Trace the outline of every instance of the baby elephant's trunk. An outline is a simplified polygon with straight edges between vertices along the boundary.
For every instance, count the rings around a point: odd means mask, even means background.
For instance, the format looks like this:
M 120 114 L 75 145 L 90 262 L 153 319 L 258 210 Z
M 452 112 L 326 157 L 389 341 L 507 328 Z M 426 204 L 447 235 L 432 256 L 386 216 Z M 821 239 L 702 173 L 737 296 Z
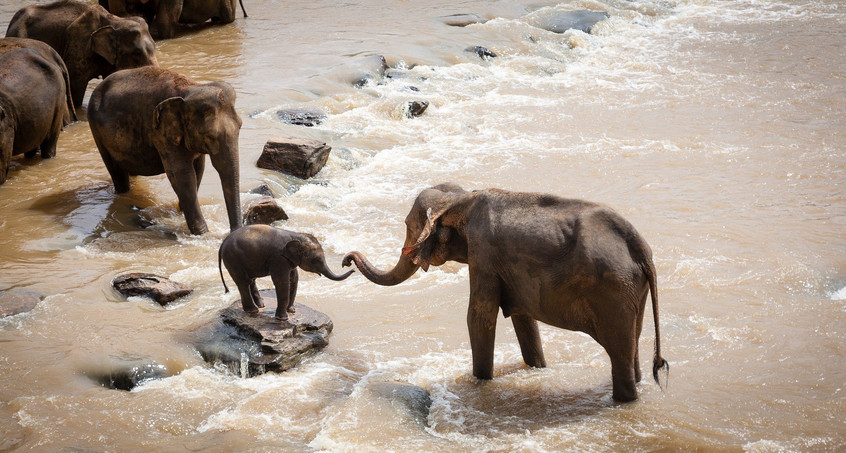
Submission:
M 321 275 L 334 281 L 340 281 L 344 280 L 350 276 L 354 271 L 354 270 L 347 271 L 346 273 L 339 275 L 332 272 L 325 263 L 321 271 Z

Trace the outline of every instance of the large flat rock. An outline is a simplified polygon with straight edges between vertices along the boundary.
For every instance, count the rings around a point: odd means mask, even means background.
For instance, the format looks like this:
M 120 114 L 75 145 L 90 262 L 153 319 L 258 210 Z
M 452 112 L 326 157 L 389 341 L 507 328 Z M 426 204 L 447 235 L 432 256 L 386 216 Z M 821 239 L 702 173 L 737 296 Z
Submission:
M 327 315 L 300 303 L 295 303 L 296 313 L 290 314 L 288 321 L 281 321 L 274 318 L 277 302 L 274 290 L 262 290 L 261 295 L 266 306 L 257 314 L 249 314 L 243 311 L 240 299 L 234 302 L 220 313 L 224 324 L 233 327 L 241 339 L 231 344 L 239 345 L 235 350 L 223 351 L 217 344 L 214 354 L 200 350 L 208 361 L 218 361 L 238 365 L 241 370 L 247 370 L 246 375 L 253 376 L 268 371 L 283 371 L 294 367 L 304 358 L 313 355 L 328 344 L 327 339 L 333 328 L 333 323 Z

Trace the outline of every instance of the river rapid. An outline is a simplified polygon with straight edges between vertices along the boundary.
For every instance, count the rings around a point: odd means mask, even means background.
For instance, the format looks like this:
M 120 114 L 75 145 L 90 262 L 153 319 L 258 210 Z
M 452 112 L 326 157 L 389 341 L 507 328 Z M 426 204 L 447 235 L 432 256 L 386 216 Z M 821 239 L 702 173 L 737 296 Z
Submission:
M 133 179 L 131 192 L 116 197 L 85 120 L 72 124 L 61 134 L 56 159 L 14 159 L 9 179 L 0 189 L 0 291 L 37 293 L 47 296 L 30 312 L 0 319 L 0 450 L 39 451 L 754 451 L 843 451 L 846 447 L 846 135 L 846 4 L 839 1 L 787 0 L 405 1 L 376 0 L 359 2 L 243 0 L 249 16 L 229 25 L 195 30 L 156 44 L 159 64 L 200 81 L 225 80 L 234 86 L 243 126 L 240 137 L 242 193 L 266 183 L 291 219 L 276 226 L 312 233 L 323 243 L 331 268 L 339 272 L 342 254 L 359 249 L 382 269 L 395 264 L 406 233 L 403 220 L 419 190 L 449 180 L 469 190 L 493 187 L 587 199 L 607 204 L 629 219 L 652 246 L 657 267 L 663 356 L 671 363 L 668 386 L 662 391 L 649 377 L 654 337 L 651 309 L 647 309 L 640 345 L 644 375 L 635 404 L 613 403 L 609 357 L 588 335 L 540 326 L 548 367 L 534 370 L 524 366 L 510 321 L 499 317 L 493 381 L 474 380 L 465 318 L 469 291 L 467 266 L 453 263 L 419 273 L 398 287 L 378 287 L 358 274 L 341 283 L 302 272 L 297 301 L 329 314 L 335 324 L 328 347 L 293 370 L 245 379 L 205 363 L 195 348 L 238 292 L 223 293 L 217 266 L 217 248 L 229 230 L 218 176 L 209 165 L 199 195 L 210 233 L 191 236 L 165 176 Z M 316 138 L 334 149 L 325 169 L 307 182 L 255 167 L 265 141 L 280 136 Z M 156 273 L 195 287 L 194 293 L 165 309 L 146 299 L 120 297 L 109 285 L 116 275 L 132 271 Z M 86 376 L 136 362 L 155 363 L 171 375 L 125 391 L 106 389 Z M 536 26 L 551 12 L 580 9 L 609 12 L 591 32 L 552 33 Z M 291 107 L 325 111 L 327 120 L 314 128 L 282 124 L 275 112 Z M 397 383 L 429 393 L 428 412 L 380 390 L 380 383 Z M 386 58 L 391 78 L 372 77 L 360 88 L 351 83 L 370 72 L 378 55 Z M 475 14 L 489 21 L 464 27 L 445 25 L 446 15 Z M 0 3 L 0 26 L 4 29 L 24 0 Z M 430 102 L 423 116 L 408 119 L 403 106 L 416 99 Z M 479 44 L 499 55 L 486 61 L 466 49 Z M 140 228 L 140 216 L 156 224 Z

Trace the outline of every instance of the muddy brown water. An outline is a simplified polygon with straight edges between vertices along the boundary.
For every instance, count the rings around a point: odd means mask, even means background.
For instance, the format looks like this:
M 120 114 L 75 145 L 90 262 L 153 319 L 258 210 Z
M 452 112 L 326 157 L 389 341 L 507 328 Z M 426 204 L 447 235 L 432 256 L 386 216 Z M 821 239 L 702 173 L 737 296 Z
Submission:
M 243 125 L 240 140 L 242 192 L 266 182 L 291 218 L 279 226 L 316 234 L 336 271 L 345 252 L 358 249 L 383 268 L 394 264 L 404 237 L 403 219 L 417 192 L 430 185 L 451 180 L 469 189 L 490 187 L 551 193 L 608 203 L 632 222 L 652 245 L 658 270 L 663 353 L 672 365 L 666 390 L 644 379 L 637 403 L 620 405 L 611 402 L 610 363 L 601 348 L 584 334 L 542 327 L 548 369 L 528 369 L 522 362 L 510 321 L 498 322 L 494 380 L 481 383 L 473 379 L 465 318 L 468 290 L 466 265 L 447 264 L 390 289 L 372 285 L 359 275 L 338 283 L 307 274 L 301 277 L 298 301 L 329 314 L 336 326 L 325 351 L 288 372 L 243 379 L 205 364 L 194 346 L 237 295 L 223 293 L 216 265 L 216 249 L 228 230 L 218 177 L 207 170 L 199 195 L 211 232 L 191 237 L 165 177 L 135 178 L 130 194 L 115 196 L 85 121 L 72 124 L 61 135 L 56 159 L 14 159 L 10 177 L 0 190 L 0 291 L 35 292 L 46 296 L 33 311 L 0 320 L 0 451 L 175 451 L 843 451 L 846 447 L 846 189 L 846 12 L 842 2 L 792 0 L 524 1 L 353 2 L 244 0 L 249 16 L 227 26 L 199 29 L 157 44 L 159 64 L 202 81 L 225 80 L 236 88 Z M 285 135 L 317 138 L 334 147 L 326 169 L 304 183 L 253 166 L 266 140 Z M 132 271 L 157 273 L 196 287 L 192 295 L 165 309 L 145 299 L 123 299 L 109 287 L 115 275 Z M 126 391 L 105 389 L 88 377 L 129 363 L 154 363 L 171 375 Z M 604 10 L 611 16 L 591 31 L 554 34 L 535 27 L 540 17 L 575 9 Z M 287 108 L 319 109 L 329 117 L 314 129 L 282 124 L 275 111 Z M 432 403 L 427 411 L 377 390 L 386 382 L 426 390 Z M 385 55 L 393 77 L 374 78 L 358 89 L 351 82 L 369 73 L 376 55 Z M 491 21 L 462 28 L 444 25 L 443 16 L 474 13 Z M 641 341 L 643 367 L 648 368 L 655 335 L 648 312 Z M 402 106 L 417 99 L 431 103 L 420 118 L 406 118 Z M 3 28 L 24 1 L 12 0 L 0 4 L 0 24 Z M 465 48 L 482 44 L 499 56 L 485 61 Z

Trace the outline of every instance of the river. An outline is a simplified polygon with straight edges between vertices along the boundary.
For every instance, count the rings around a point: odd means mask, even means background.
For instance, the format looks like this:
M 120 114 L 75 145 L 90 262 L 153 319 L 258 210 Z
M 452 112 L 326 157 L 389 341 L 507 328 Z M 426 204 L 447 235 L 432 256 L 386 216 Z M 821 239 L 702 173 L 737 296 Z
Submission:
M 134 179 L 131 192 L 116 197 L 85 120 L 72 124 L 61 134 L 56 159 L 16 159 L 0 194 L 0 291 L 38 293 L 46 297 L 30 312 L 0 319 L 0 451 L 532 451 L 842 451 L 846 450 L 846 77 L 846 2 L 814 0 L 671 0 L 355 1 L 243 0 L 249 16 L 228 25 L 194 30 L 156 44 L 159 64 L 200 81 L 225 80 L 234 86 L 243 123 L 240 140 L 242 202 L 250 189 L 266 183 L 291 218 L 276 226 L 314 234 L 322 242 L 332 269 L 339 271 L 343 253 L 359 249 L 381 268 L 394 265 L 405 236 L 404 217 L 420 189 L 449 180 L 471 190 L 492 187 L 587 199 L 610 205 L 632 222 L 653 248 L 658 274 L 663 356 L 672 364 L 665 390 L 644 378 L 637 403 L 617 404 L 611 400 L 610 362 L 600 346 L 584 334 L 540 326 L 548 367 L 534 370 L 524 366 L 510 321 L 498 318 L 494 379 L 483 383 L 472 378 L 466 311 L 469 292 L 467 266 L 453 263 L 421 272 L 397 287 L 379 287 L 357 274 L 340 283 L 302 272 L 297 301 L 330 315 L 335 326 L 327 348 L 290 371 L 244 379 L 206 364 L 194 347 L 238 294 L 222 292 L 215 255 L 229 229 L 218 176 L 209 165 L 199 193 L 210 233 L 191 236 L 165 176 Z M 306 182 L 254 166 L 265 142 L 277 136 L 314 137 L 334 149 L 325 169 Z M 114 276 L 132 271 L 156 273 L 195 287 L 195 292 L 165 309 L 141 297 L 125 300 L 110 287 Z M 104 388 L 86 376 L 136 361 L 159 364 L 171 375 L 125 391 Z M 581 9 L 609 13 L 591 32 L 552 33 L 535 26 L 552 12 Z M 378 391 L 381 382 L 427 391 L 432 405 L 422 414 Z M 289 108 L 317 109 L 328 114 L 325 122 L 312 128 L 281 123 L 275 112 Z M 655 337 L 649 308 L 640 342 L 642 366 L 648 371 Z M 352 84 L 384 55 L 393 77 L 373 77 L 359 88 Z M 474 14 L 489 20 L 461 28 L 444 24 L 454 14 Z M 6 0 L 0 6 L 0 27 L 27 1 Z M 402 107 L 414 99 L 430 102 L 422 116 L 407 118 Z M 499 55 L 485 60 L 465 49 L 479 45 Z M 140 228 L 139 216 L 155 223 Z

